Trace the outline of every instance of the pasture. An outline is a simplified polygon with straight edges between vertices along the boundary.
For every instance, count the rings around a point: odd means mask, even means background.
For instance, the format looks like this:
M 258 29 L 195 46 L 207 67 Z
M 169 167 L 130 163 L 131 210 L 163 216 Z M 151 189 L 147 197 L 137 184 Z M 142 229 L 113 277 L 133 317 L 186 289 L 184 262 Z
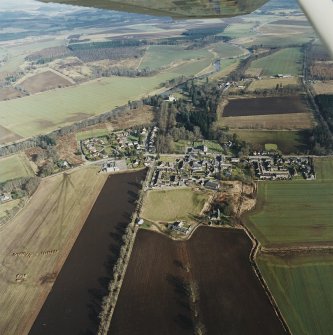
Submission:
M 2 307 L 0 318 L 0 333 L 4 335 L 21 334 L 27 334 L 40 309 L 52 287 L 53 283 L 76 239 L 106 179 L 106 175 L 97 175 L 98 169 L 94 167 L 89 167 L 43 179 L 37 190 L 28 203 L 13 220 L 0 229 L 0 259 L 2 265 L 0 271 L 0 303 Z
M 159 45 L 153 45 L 149 46 L 141 62 L 139 69 L 149 68 L 152 70 L 157 70 L 166 67 L 172 63 L 178 63 L 185 60 L 197 60 L 201 58 L 211 58 L 212 56 L 207 49 L 201 49 L 187 50 L 181 46 Z
M 260 68 L 263 70 L 263 74 L 266 75 L 287 74 L 295 76 L 301 74 L 302 70 L 302 52 L 300 48 L 286 48 L 276 52 L 271 55 L 262 58 L 254 61 L 251 63 L 251 67 L 256 68 Z
M 332 191 L 333 183 L 333 160 L 329 158 L 315 159 L 316 180 L 312 181 L 298 180 L 283 182 L 263 182 L 259 183 L 258 197 L 256 210 L 247 216 L 247 224 L 250 229 L 263 245 L 268 247 L 277 246 L 332 244 L 333 236 L 333 226 L 332 222 L 333 212 L 332 201 L 333 203 L 333 195 Z
M 293 334 L 312 335 L 330 335 L 332 330 L 333 292 L 332 287 L 333 267 L 333 256 L 328 254 L 326 255 L 319 255 L 287 257 L 277 257 L 270 255 L 262 254 L 257 260 L 260 269 L 273 295 Z
M 232 44 L 228 43 L 216 43 L 218 44 L 214 44 L 212 50 L 217 53 L 218 57 L 225 58 L 230 58 L 240 56 L 247 52 L 242 49 L 242 48 Z
M 16 154 L 11 156 L 0 158 L 0 183 L 4 182 L 8 180 L 24 177 L 34 176 L 33 170 L 27 158 L 24 154 Z
M 252 246 L 251 242 L 242 230 L 220 229 L 208 227 L 199 227 L 188 241 L 174 241 L 163 235 L 148 230 L 139 230 L 114 313 L 111 322 L 111 326 L 108 334 L 120 334 L 124 335 L 141 334 L 157 334 L 161 335 L 176 334 L 188 335 L 198 333 L 194 330 L 200 325 L 205 334 L 245 334 L 252 335 L 256 334 L 275 335 L 285 334 L 279 321 L 276 316 L 270 303 L 249 262 L 249 256 Z M 196 288 L 189 292 L 189 286 Z
M 219 34 L 221 35 L 233 38 L 243 37 L 244 36 L 253 34 L 254 28 L 256 25 L 256 23 L 254 22 L 243 22 L 241 23 L 237 23 L 231 24 L 225 29 L 223 33 Z
M 304 44 L 309 42 L 314 36 L 314 31 L 310 30 L 306 33 L 298 34 L 282 35 L 278 34 L 274 35 L 261 35 L 253 36 L 253 38 L 245 40 L 246 39 L 240 39 L 237 43 L 242 45 L 246 47 L 250 47 L 256 45 L 260 45 L 265 48 L 266 47 L 270 48 L 270 47 L 274 48 L 276 47 L 285 48 L 297 46 L 301 47 Z
M 76 135 L 77 142 L 78 141 L 79 141 L 95 137 L 101 137 L 109 134 L 110 132 L 108 129 L 104 128 L 91 128 L 86 130 L 78 132 Z
M 150 221 L 162 221 L 167 222 L 179 220 L 186 220 L 190 221 L 193 220 L 193 216 L 199 215 L 203 208 L 205 203 L 208 199 L 208 194 L 198 191 L 194 191 L 189 188 L 182 188 L 184 189 L 168 190 L 154 190 L 148 191 L 145 197 L 141 214 L 142 217 Z
M 303 145 L 304 145 L 302 137 L 300 133 L 296 131 L 269 131 L 247 130 L 242 130 L 234 129 L 230 132 L 236 133 L 238 137 L 242 140 L 252 144 L 256 149 L 262 150 L 266 144 L 276 144 L 279 150 L 285 154 L 296 153 L 302 150 Z
M 47 133 L 53 130 L 83 119 L 109 111 L 118 106 L 127 104 L 128 100 L 135 100 L 148 95 L 158 88 L 163 82 L 184 75 L 194 75 L 209 66 L 211 62 L 210 58 L 197 61 L 189 62 L 175 67 L 151 77 L 138 78 L 116 77 L 105 78 L 92 81 L 79 85 L 45 92 L 35 95 L 9 101 L 4 101 L 0 102 L 0 125 L 12 131 L 23 137 L 30 137 L 43 133 Z
M 247 90 L 250 91 L 260 90 L 269 89 L 275 89 L 277 85 L 284 87 L 287 86 L 298 86 L 299 84 L 299 79 L 296 77 L 292 77 L 288 78 L 273 78 L 257 80 L 252 81 Z

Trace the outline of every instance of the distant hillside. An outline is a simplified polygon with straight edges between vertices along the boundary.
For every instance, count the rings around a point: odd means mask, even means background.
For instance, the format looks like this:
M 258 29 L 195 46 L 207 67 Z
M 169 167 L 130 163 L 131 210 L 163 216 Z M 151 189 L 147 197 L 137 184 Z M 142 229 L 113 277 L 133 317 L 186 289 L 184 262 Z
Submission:
M 271 0 L 261 8 L 261 10 L 268 11 L 284 9 L 295 9 L 295 10 L 299 9 L 299 6 L 296 0 Z

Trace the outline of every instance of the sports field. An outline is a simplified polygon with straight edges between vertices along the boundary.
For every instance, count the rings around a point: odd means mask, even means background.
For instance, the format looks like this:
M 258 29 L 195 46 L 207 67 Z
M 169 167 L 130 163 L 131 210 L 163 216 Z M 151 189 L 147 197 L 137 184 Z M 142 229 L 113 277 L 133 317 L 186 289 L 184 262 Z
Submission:
M 333 209 L 332 205 L 333 199 L 333 160 L 328 158 L 315 159 L 315 168 L 317 175 L 316 180 L 312 181 L 299 180 L 282 182 L 262 182 L 259 184 L 257 208 L 255 212 L 248 217 L 248 226 L 254 234 L 264 246 L 289 246 L 323 244 L 331 244 L 333 239 Z
M 28 160 L 24 154 L 18 154 L 3 158 L 0 159 L 0 183 L 9 180 L 18 178 L 23 177 L 33 176 L 34 174 L 31 166 Z
M 287 48 L 276 52 L 271 55 L 262 58 L 257 60 L 253 61 L 250 68 L 260 68 L 263 70 L 263 74 L 266 75 L 286 74 L 293 75 L 300 75 L 302 68 L 302 53 L 300 48 Z
M 292 334 L 313 335 L 328 335 L 332 334 L 333 296 L 332 284 L 333 270 L 333 255 L 285 257 L 277 257 L 270 255 L 261 255 L 257 261 L 260 269 L 267 282 L 269 287 L 275 298 L 281 311 L 285 318 L 291 330 Z
M 173 190 L 165 190 L 161 191 L 157 190 L 153 190 L 148 192 L 145 198 L 141 214 L 142 217 L 150 221 L 164 221 L 166 222 L 178 220 L 189 220 L 200 213 L 204 205 L 208 198 L 208 195 L 204 193 L 194 191 L 188 188 Z

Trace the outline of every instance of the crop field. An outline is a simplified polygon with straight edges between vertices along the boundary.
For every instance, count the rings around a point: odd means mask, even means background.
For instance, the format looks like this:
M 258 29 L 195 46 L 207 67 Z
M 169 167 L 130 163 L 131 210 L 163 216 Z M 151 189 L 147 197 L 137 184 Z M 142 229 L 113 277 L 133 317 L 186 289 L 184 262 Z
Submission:
M 207 49 L 187 50 L 183 47 L 179 46 L 161 45 L 151 45 L 147 50 L 140 65 L 140 69 L 149 68 L 152 70 L 156 70 L 166 66 L 174 62 L 177 63 L 183 60 L 189 60 L 201 58 L 211 58 L 212 56 Z
M 222 126 L 227 126 L 233 129 L 268 130 L 294 130 L 309 129 L 313 127 L 314 123 L 314 118 L 312 114 L 308 113 L 293 113 L 289 114 L 284 114 L 262 115 L 248 116 L 226 117 L 222 117 L 219 122 Z
M 258 259 L 258 264 L 263 275 L 266 280 L 273 295 L 293 334 L 312 335 L 330 335 L 332 330 L 333 292 L 332 288 L 333 266 L 333 255 L 318 255 L 290 257 L 275 257 L 271 255 L 261 255 Z
M 248 91 L 262 90 L 265 89 L 275 89 L 277 85 L 282 85 L 282 87 L 289 86 L 298 86 L 299 84 L 299 79 L 296 77 L 291 77 L 289 78 L 279 78 L 275 79 L 275 78 L 256 80 L 252 82 L 248 88 Z
M 62 77 L 51 71 L 46 71 L 41 73 L 34 75 L 24 80 L 20 85 L 22 87 L 31 94 L 33 94 L 49 90 L 56 88 L 71 86 L 73 84 L 68 80 Z
M 86 118 L 90 116 L 97 115 L 111 110 L 117 106 L 127 104 L 128 100 L 135 100 L 147 95 L 157 89 L 162 82 L 184 75 L 194 75 L 210 65 L 211 59 L 203 59 L 178 66 L 152 77 L 137 78 L 113 77 L 96 80 L 77 86 L 53 90 L 35 95 L 9 101 L 4 101 L 0 102 L 0 125 L 9 131 L 13 131 L 23 137 L 28 137 L 49 132 L 58 128 Z
M 302 113 L 307 112 L 308 108 L 305 104 L 300 96 L 287 96 L 285 97 L 252 98 L 248 99 L 231 99 L 227 105 L 224 109 L 223 113 L 223 117 L 251 116 L 264 115 L 285 114 L 298 113 Z
M 0 318 L 0 333 L 4 335 L 27 334 L 44 301 L 52 287 L 53 283 L 76 239 L 106 179 L 106 175 L 97 175 L 98 169 L 91 167 L 74 171 L 70 173 L 57 175 L 43 180 L 35 193 L 26 206 L 12 221 L 1 227 L 0 234 L 0 257 L 2 265 L 0 269 L 0 303 L 2 307 Z
M 32 176 L 35 174 L 34 173 L 30 164 L 27 158 L 24 154 L 18 154 L 10 156 L 4 158 L 0 158 L 0 183 L 9 180 L 17 178 L 24 177 Z
M 224 32 L 219 35 L 227 36 L 233 38 L 242 37 L 245 35 L 249 35 L 256 25 L 257 24 L 253 22 L 250 22 L 246 23 L 238 23 L 232 24 L 227 27 Z
M 261 45 L 264 47 L 279 47 L 284 48 L 297 46 L 301 46 L 306 43 L 308 43 L 314 36 L 314 34 L 310 29 L 309 32 L 301 34 L 279 35 L 278 34 L 274 35 L 259 35 L 247 40 L 241 39 L 236 43 L 240 43 L 244 46 L 249 47 L 255 45 Z
M 29 334 L 46 334 L 50 335 L 67 334 L 97 334 L 99 320 L 98 315 L 101 309 L 103 297 L 108 293 L 107 288 L 113 274 L 113 268 L 119 255 L 123 235 L 127 226 L 131 220 L 131 215 L 135 209 L 138 193 L 141 187 L 140 183 L 146 174 L 145 170 L 137 172 L 112 175 L 108 178 L 89 215 L 69 255 L 56 280 L 53 287 L 42 308 Z
M 141 217 L 150 221 L 162 221 L 166 222 L 178 220 L 189 220 L 200 213 L 205 203 L 208 199 L 208 193 L 196 192 L 189 188 L 183 188 L 185 189 L 171 190 L 165 190 L 161 191 L 157 190 L 153 190 L 148 192 L 144 201 Z
M 285 36 L 291 34 L 296 35 L 305 33 L 312 30 L 312 27 L 308 25 L 285 25 L 270 23 L 265 25 L 264 25 L 259 28 L 258 31 L 263 34 L 279 34 Z
M 208 227 L 199 227 L 189 241 L 173 241 L 165 236 L 151 231 L 139 230 L 111 323 L 109 335 L 156 334 L 162 335 L 173 334 L 193 334 L 195 326 L 201 324 L 206 334 L 257 334 L 276 335 L 285 334 L 277 317 L 249 262 L 249 254 L 252 246 L 250 241 L 242 230 L 219 229 Z M 189 294 L 188 287 L 191 283 L 195 288 L 194 295 Z
M 254 61 L 252 62 L 251 67 L 258 68 L 262 69 L 264 75 L 269 75 L 284 74 L 295 75 L 295 76 L 300 74 L 302 70 L 302 51 L 298 48 L 287 48 L 278 51 L 270 55 Z
M 156 77 L 142 78 L 126 78 L 114 77 L 91 82 L 78 86 L 54 90 L 36 95 L 10 101 L 0 102 L 0 124 L 10 130 L 14 129 L 20 136 L 27 137 L 48 132 L 54 129 L 79 120 L 111 110 L 117 106 L 125 104 L 130 100 L 134 100 L 139 97 L 149 93 L 152 90 L 163 80 L 171 79 L 174 75 L 167 74 Z
M 314 245 L 319 243 L 324 244 L 331 244 L 333 239 L 333 227 L 332 223 L 333 211 L 332 203 L 333 199 L 332 186 L 333 188 L 333 160 L 328 158 L 315 159 L 316 180 L 312 181 L 299 180 L 284 182 L 263 182 L 259 184 L 258 199 L 256 210 L 247 217 L 248 226 L 264 246 Z
M 269 131 L 247 130 L 242 130 L 234 129 L 230 132 L 237 134 L 241 140 L 251 143 L 256 149 L 263 149 L 266 144 L 276 144 L 279 150 L 285 154 L 298 153 L 296 152 L 302 151 L 304 145 L 302 137 L 300 133 L 296 131 Z

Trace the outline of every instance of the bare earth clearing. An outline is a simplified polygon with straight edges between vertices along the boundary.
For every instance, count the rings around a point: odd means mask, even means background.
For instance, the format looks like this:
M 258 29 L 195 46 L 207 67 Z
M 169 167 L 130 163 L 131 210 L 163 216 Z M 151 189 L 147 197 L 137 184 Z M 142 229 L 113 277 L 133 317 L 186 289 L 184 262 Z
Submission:
M 1 335 L 27 334 L 33 322 L 45 300 L 61 267 L 65 260 L 93 205 L 106 179 L 104 175 L 96 175 L 96 168 L 89 167 L 66 174 L 57 175 L 43 180 L 38 189 L 27 205 L 14 220 L 1 227 L 0 234 L 0 302 L 1 306 L 0 325 L 0 331 Z

